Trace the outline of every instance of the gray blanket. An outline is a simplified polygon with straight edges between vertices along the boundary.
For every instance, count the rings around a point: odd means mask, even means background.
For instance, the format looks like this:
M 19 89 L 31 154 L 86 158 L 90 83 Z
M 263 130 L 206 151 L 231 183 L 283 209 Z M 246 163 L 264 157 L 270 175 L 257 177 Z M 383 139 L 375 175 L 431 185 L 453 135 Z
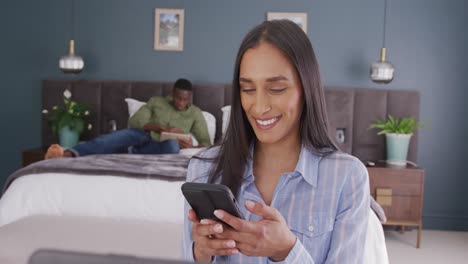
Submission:
M 73 158 L 50 159 L 34 163 L 17 171 L 9 176 L 4 186 L 2 194 L 6 191 L 10 184 L 16 179 L 25 175 L 32 175 L 44 173 L 64 173 L 86 175 L 107 175 L 142 178 L 152 178 L 169 181 L 185 181 L 190 157 L 183 155 L 172 154 L 164 155 L 147 155 L 125 154 L 108 154 L 104 155 L 95 155 Z

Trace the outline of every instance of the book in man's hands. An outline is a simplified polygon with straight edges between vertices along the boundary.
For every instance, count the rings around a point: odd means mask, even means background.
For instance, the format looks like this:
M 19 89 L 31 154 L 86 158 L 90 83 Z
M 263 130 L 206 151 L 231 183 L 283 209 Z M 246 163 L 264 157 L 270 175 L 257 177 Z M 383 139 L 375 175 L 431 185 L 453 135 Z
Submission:
M 190 141 L 191 139 L 191 135 L 189 134 L 171 133 L 172 132 L 161 132 L 160 137 L 160 141 L 163 141 L 171 139 L 176 139 L 176 140 L 180 139 L 184 141 Z

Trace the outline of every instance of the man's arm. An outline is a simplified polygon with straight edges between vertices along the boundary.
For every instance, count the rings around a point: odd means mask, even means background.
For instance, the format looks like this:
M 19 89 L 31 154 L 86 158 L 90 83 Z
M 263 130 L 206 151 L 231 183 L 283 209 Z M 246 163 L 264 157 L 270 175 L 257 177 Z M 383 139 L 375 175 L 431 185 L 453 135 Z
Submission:
M 129 122 L 129 127 L 134 128 L 144 129 L 144 126 L 150 121 L 151 117 L 151 110 L 149 106 L 148 108 L 148 103 L 144 105 L 143 105 L 134 115 L 130 117 Z
M 156 123 L 148 123 L 143 126 L 143 129 L 147 131 L 162 132 L 166 132 L 181 133 L 176 131 L 181 131 L 179 130 L 173 130 L 171 131 L 172 128 L 164 126 L 162 126 Z
M 136 128 L 143 129 L 147 131 L 164 132 L 164 131 L 177 133 L 178 132 L 168 127 L 163 126 L 157 123 L 150 123 L 152 118 L 155 113 L 151 108 L 156 103 L 156 99 L 153 97 L 134 114 L 129 120 L 129 126 L 132 128 Z

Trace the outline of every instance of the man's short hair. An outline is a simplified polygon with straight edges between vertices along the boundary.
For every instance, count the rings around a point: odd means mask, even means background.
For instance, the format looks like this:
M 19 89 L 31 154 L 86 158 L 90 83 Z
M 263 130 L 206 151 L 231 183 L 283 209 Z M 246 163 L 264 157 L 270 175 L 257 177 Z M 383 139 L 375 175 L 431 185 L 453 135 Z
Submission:
M 192 84 L 189 80 L 181 78 L 176 81 L 174 85 L 174 89 L 184 90 L 188 91 L 192 91 Z

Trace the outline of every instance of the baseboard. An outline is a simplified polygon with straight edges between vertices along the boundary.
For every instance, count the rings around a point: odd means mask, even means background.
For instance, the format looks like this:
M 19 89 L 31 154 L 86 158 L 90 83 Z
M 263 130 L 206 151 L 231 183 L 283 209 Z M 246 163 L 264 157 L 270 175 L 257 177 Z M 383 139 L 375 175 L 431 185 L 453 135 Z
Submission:
M 468 216 L 459 216 L 437 215 L 423 215 L 423 229 L 449 230 L 458 231 L 468 231 Z

